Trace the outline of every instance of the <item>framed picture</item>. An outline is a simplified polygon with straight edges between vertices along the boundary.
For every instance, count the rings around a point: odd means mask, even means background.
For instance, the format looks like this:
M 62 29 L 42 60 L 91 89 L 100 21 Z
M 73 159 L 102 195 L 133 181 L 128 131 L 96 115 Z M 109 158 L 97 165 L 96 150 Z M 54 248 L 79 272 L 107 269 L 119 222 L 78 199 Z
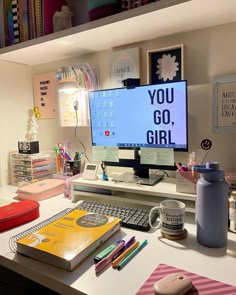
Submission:
M 114 88 L 123 87 L 123 80 L 130 78 L 140 78 L 140 48 L 130 48 L 116 51 L 112 51 L 110 57 L 110 80 L 111 88 Z
M 183 44 L 151 51 L 147 51 L 147 82 L 150 84 L 157 84 L 170 82 L 179 81 L 184 79 L 184 48 Z
M 57 96 L 57 82 L 54 71 L 50 73 L 45 73 L 36 75 L 33 77 L 34 97 L 34 105 L 38 107 L 40 111 L 41 115 L 41 119 L 53 119 L 58 117 Z
M 213 131 L 227 132 L 228 131 L 232 132 L 236 132 L 236 75 L 227 75 L 225 76 L 218 76 L 213 79 Z

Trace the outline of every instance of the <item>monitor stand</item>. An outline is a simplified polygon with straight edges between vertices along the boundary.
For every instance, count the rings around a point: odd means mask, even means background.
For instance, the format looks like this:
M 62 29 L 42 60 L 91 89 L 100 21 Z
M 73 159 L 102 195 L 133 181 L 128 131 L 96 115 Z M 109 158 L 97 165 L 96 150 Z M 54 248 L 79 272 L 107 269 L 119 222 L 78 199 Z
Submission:
M 156 184 L 157 183 L 162 180 L 163 176 L 164 175 L 159 175 L 153 174 L 148 177 L 150 178 L 144 178 L 140 177 L 140 184 L 143 185 L 147 185 L 152 186 Z
M 134 175 L 138 176 L 141 181 L 140 182 L 141 185 L 146 185 L 153 186 L 163 178 L 163 175 L 154 174 L 150 174 L 149 172 L 149 168 L 141 165 L 137 165 L 134 169 L 133 167 Z M 134 151 L 134 158 L 140 162 L 140 156 L 139 151 L 140 150 L 136 149 Z

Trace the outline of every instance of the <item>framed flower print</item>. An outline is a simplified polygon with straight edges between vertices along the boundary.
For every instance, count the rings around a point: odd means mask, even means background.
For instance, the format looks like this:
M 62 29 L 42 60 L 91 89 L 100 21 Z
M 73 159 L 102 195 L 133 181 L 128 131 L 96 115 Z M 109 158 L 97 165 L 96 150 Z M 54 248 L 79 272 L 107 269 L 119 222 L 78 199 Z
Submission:
M 151 51 L 147 51 L 147 65 L 148 67 L 147 72 L 148 76 L 147 81 L 150 84 L 157 84 L 171 82 L 179 81 L 184 79 L 184 48 L 183 44 Z

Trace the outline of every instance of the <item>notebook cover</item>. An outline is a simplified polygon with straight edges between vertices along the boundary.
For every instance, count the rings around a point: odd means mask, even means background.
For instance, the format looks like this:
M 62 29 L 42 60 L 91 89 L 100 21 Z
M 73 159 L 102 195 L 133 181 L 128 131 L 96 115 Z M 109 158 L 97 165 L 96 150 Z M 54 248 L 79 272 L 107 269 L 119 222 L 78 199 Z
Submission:
M 234 286 L 218 281 L 196 274 L 164 264 L 160 264 L 152 273 L 148 279 L 144 283 L 135 295 L 154 295 L 153 288 L 154 283 L 162 278 L 167 275 L 176 272 L 180 272 L 190 277 L 192 281 L 193 285 L 192 289 L 185 295 L 198 295 L 196 294 L 203 295 L 224 295 L 228 294 L 232 295 L 236 295 L 236 286 Z
M 71 271 L 99 246 L 120 228 L 120 219 L 93 213 L 77 209 L 73 209 L 68 213 L 53 222 L 45 222 L 45 226 L 42 226 L 39 230 L 36 225 L 36 230 L 30 230 L 28 235 L 22 238 L 19 234 L 20 239 L 16 241 L 17 247 L 17 251 L 32 258 L 42 261 L 67 270 Z

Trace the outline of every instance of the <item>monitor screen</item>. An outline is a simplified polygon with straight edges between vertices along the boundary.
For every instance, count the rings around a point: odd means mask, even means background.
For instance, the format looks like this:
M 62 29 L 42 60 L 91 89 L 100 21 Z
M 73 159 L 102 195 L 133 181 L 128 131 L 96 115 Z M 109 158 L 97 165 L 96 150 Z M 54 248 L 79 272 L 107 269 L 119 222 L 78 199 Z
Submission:
M 181 81 L 170 83 L 138 86 L 134 88 L 124 88 L 110 89 L 91 91 L 89 96 L 92 142 L 92 146 L 117 146 L 120 148 L 137 148 L 146 147 L 173 148 L 178 151 L 186 151 L 188 147 L 187 101 L 187 85 L 186 81 Z

